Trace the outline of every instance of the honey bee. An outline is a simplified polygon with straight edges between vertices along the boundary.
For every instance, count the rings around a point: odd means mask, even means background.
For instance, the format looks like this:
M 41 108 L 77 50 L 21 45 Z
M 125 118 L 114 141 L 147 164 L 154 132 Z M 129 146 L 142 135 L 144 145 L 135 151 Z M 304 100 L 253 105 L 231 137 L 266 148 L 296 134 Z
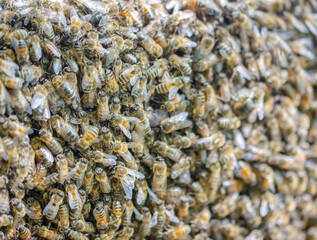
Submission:
M 90 222 L 86 222 L 82 220 L 77 220 L 74 225 L 76 226 L 74 227 L 76 231 L 78 231 L 82 233 L 92 234 L 96 231 L 94 226 L 93 223 Z
M 37 62 L 41 59 L 43 54 L 42 51 L 40 43 L 40 39 L 38 35 L 34 34 L 35 35 L 30 36 L 29 40 L 30 44 L 30 55 L 31 59 L 33 62 Z
M 192 144 L 192 139 L 190 137 L 186 136 L 176 136 L 175 141 L 175 145 L 178 149 L 179 148 L 183 149 L 190 148 Z
M 204 116 L 205 112 L 205 105 L 206 101 L 205 96 L 202 91 L 198 91 L 193 97 L 194 101 L 193 113 L 194 119 L 200 119 Z
M 222 201 L 218 203 L 213 207 L 213 211 L 215 215 L 220 218 L 223 218 L 227 216 L 236 209 L 237 205 L 236 203 L 239 197 L 239 195 L 238 193 L 234 193 L 234 194 L 228 196 Z
M 20 65 L 23 65 L 29 61 L 29 50 L 26 41 L 22 39 L 18 40 L 17 39 L 13 37 L 12 40 L 12 45 L 15 51 L 17 56 L 17 60 Z
M 42 48 L 47 52 L 47 54 L 51 56 L 52 57 L 60 58 L 62 55 L 62 54 L 59 48 L 48 39 L 46 38 L 45 37 L 41 43 Z
M 193 143 L 192 147 L 197 150 L 205 150 L 203 149 L 211 150 L 215 148 L 219 148 L 225 144 L 225 138 L 220 132 L 216 132 L 208 137 L 198 139 Z
M 124 240 L 128 240 L 133 236 L 134 232 L 134 228 L 131 226 L 124 226 L 122 234 L 117 237 L 117 239 Z
M 156 43 L 151 37 L 144 33 L 140 32 L 136 34 L 141 44 L 146 51 L 150 53 L 154 58 L 158 58 L 163 54 L 163 50 L 161 46 Z
M 63 59 L 68 65 L 72 70 L 73 72 L 77 73 L 79 71 L 79 67 L 73 55 L 73 52 L 69 49 L 62 49 L 62 57 Z
M 93 211 L 93 215 L 97 223 L 97 228 L 101 230 L 106 228 L 108 225 L 108 205 L 103 206 L 99 204 Z
M 100 184 L 101 191 L 104 193 L 110 193 L 111 191 L 111 185 L 109 180 L 107 176 L 105 171 L 101 168 L 96 168 L 95 171 L 95 178 Z
M 134 117 L 127 117 L 120 114 L 112 113 L 110 116 L 110 121 L 112 122 L 119 127 L 124 134 L 127 138 L 131 139 L 131 134 L 129 130 L 130 126 L 130 122 L 135 123 L 141 122 L 140 121 L 138 118 Z
M 54 138 L 52 134 L 48 129 L 42 128 L 39 133 L 39 136 L 41 139 L 46 145 L 54 155 L 57 155 L 62 153 L 63 151 L 62 147 L 58 141 Z
M 41 226 L 38 230 L 38 236 L 48 239 L 52 240 L 53 239 L 60 240 L 64 239 L 64 237 L 61 233 L 60 235 L 57 231 L 50 230 L 45 226 Z
M 191 163 L 191 158 L 189 157 L 184 157 L 180 159 L 179 162 L 176 163 L 172 166 L 171 171 L 171 178 L 174 179 L 175 179 L 185 172 L 189 170 Z
M 84 128 L 84 133 L 82 137 L 79 140 L 77 144 L 77 145 L 80 149 L 85 150 L 91 145 L 98 136 L 99 134 L 99 128 L 94 126 L 90 126 L 86 128 L 86 125 Z
M 167 66 L 167 61 L 164 59 L 158 59 L 160 60 L 156 60 L 153 64 L 147 71 L 145 75 L 148 79 L 153 79 L 157 77 L 161 77 L 162 76 L 164 71 L 166 70 Z
M 60 116 L 56 115 L 55 115 L 51 117 L 50 122 L 53 129 L 66 141 L 70 143 L 76 143 L 79 139 L 79 137 L 76 130 L 69 124 L 64 121 Z
M 66 177 L 66 181 L 69 182 L 70 182 L 71 179 L 75 180 L 76 182 L 77 187 L 79 188 L 82 186 L 85 172 L 87 168 L 88 162 L 86 159 L 82 158 L 76 163 L 76 166 L 71 170 L 67 173 Z
M 3 82 L 4 86 L 10 89 L 21 89 L 24 82 L 25 81 L 21 78 L 17 77 L 10 77 L 3 75 L 1 75 L 0 78 Z
M 7 160 L 11 166 L 18 166 L 19 156 L 18 147 L 17 149 L 16 143 L 13 139 L 7 136 L 2 138 L 3 142 L 3 148 L 4 146 L 5 153 Z
M 171 66 L 176 68 L 184 75 L 190 76 L 192 73 L 192 69 L 189 63 L 191 60 L 187 58 L 183 57 L 180 57 L 174 54 L 169 57 L 169 63 Z
M 252 185 L 255 185 L 256 183 L 256 175 L 253 171 L 251 165 L 246 162 L 242 161 L 238 161 L 237 164 L 237 166 L 239 167 L 235 168 L 235 176 L 242 179 L 245 183 Z
M 160 141 L 155 141 L 153 145 L 154 149 L 161 155 L 164 157 L 166 157 L 176 162 L 177 162 L 180 160 L 182 152 L 178 149 L 171 147 L 164 142 Z
M 232 130 L 239 128 L 241 123 L 240 119 L 237 117 L 222 117 L 218 119 L 218 123 L 220 127 L 225 129 Z
M 257 165 L 253 165 L 256 174 L 262 189 L 269 189 L 273 192 L 275 192 L 274 177 L 274 172 L 272 168 L 266 164 L 255 164 Z
M 127 68 L 123 70 L 118 79 L 119 84 L 125 88 L 130 82 L 130 85 L 134 86 L 138 78 L 141 73 L 141 70 L 139 66 L 137 65 L 132 65 L 132 66 Z
M 99 99 L 97 100 L 99 104 L 98 107 L 98 117 L 99 121 L 105 121 L 109 119 L 110 114 L 108 100 L 109 102 L 108 96 L 103 92 L 99 92 Z
M 52 83 L 58 94 L 59 95 L 63 98 L 65 102 L 69 104 L 74 102 L 75 100 L 76 102 L 76 89 L 74 85 L 70 82 L 66 80 L 63 76 L 58 75 L 54 77 L 53 76 Z M 56 102 L 55 103 L 56 105 Z
M 139 179 L 143 179 L 144 177 L 145 176 L 141 173 L 135 170 L 130 169 L 122 166 L 117 166 L 114 177 L 118 179 L 119 179 L 126 194 L 129 199 L 132 199 L 132 192 L 134 188 L 134 183 L 136 178 Z
M 180 224 L 180 225 L 174 228 L 169 229 L 167 230 L 167 234 L 169 239 L 179 239 L 183 238 L 188 235 L 191 231 L 191 227 L 188 225 Z
M 68 202 L 69 206 L 72 210 L 76 212 L 82 209 L 83 204 L 79 194 L 78 191 L 78 190 L 75 184 L 70 184 L 66 185 L 66 190 L 68 194 Z
M 69 238 L 73 240 L 88 240 L 89 238 L 85 236 L 85 235 L 80 232 L 73 230 L 69 228 L 70 229 L 66 230 L 66 233 Z
M 161 126 L 164 133 L 169 133 L 178 130 L 190 127 L 192 126 L 192 121 L 186 119 L 188 116 L 188 112 L 182 112 L 178 114 L 173 116 L 170 118 L 165 119 L 161 122 Z
M 184 83 L 184 78 L 178 77 L 168 81 L 164 82 L 160 84 L 155 87 L 155 92 L 158 94 L 164 94 L 168 93 L 168 99 L 171 100 L 175 97 L 179 88 L 183 87 L 185 82 Z
M 204 58 L 208 55 L 214 46 L 215 42 L 215 41 L 212 37 L 206 36 L 204 36 L 201 41 L 199 45 L 197 47 L 193 54 L 194 54 L 193 57 L 196 61 Z
M 195 199 L 197 202 L 197 203 L 201 204 L 206 202 L 207 200 L 207 195 L 205 191 L 203 190 L 202 185 L 198 182 L 193 182 L 191 186 L 192 191 L 195 193 Z
M 105 76 L 106 82 L 109 87 L 110 94 L 111 93 L 113 94 L 119 91 L 119 86 L 116 79 L 118 79 L 119 75 L 116 78 L 113 72 L 109 69 L 105 69 Z
M 50 201 L 46 206 L 43 211 L 43 215 L 45 215 L 48 220 L 54 220 L 59 210 L 60 205 L 63 203 L 64 195 L 64 194 L 62 191 L 55 189 L 54 190 L 52 197 Z
M 29 228 L 22 226 L 21 225 L 18 229 L 20 238 L 23 240 L 28 240 L 32 239 L 31 232 Z
M 207 228 L 211 217 L 211 213 L 209 209 L 208 208 L 204 208 L 198 215 L 197 218 L 194 219 L 194 223 L 195 225 L 198 229 L 202 229 L 202 230 Z
M 174 37 L 169 40 L 171 48 L 174 50 L 172 51 L 177 51 L 179 49 L 193 48 L 197 46 L 196 42 L 192 41 L 189 39 L 185 37 L 179 36 L 175 37 Z
M 70 225 L 69 218 L 69 210 L 66 204 L 61 204 L 63 205 L 60 205 L 58 213 L 58 226 L 59 230 L 63 232 L 67 230 L 65 229 L 68 229 Z
M 0 225 L 1 227 L 5 227 L 9 226 L 13 224 L 13 217 L 11 215 L 3 214 L 0 216 Z

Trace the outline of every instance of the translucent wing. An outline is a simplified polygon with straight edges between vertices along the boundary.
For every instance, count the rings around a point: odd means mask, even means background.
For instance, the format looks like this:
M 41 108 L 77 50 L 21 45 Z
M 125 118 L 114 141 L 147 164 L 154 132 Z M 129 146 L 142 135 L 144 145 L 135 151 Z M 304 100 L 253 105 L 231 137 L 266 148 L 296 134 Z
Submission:
M 242 131 L 237 130 L 236 132 L 235 130 L 235 134 L 234 136 L 235 140 L 235 144 L 240 148 L 243 150 L 245 149 L 246 145 L 246 143 L 244 137 L 241 132 Z
M 151 219 L 149 224 L 150 228 L 152 228 L 157 225 L 158 212 L 156 211 L 155 211 Z
M 32 47 L 36 57 L 39 59 L 43 58 L 42 57 L 42 50 L 40 44 L 37 42 L 32 42 L 31 45 L 32 43 Z
M 257 105 L 257 112 L 259 120 L 263 120 L 264 116 L 264 102 L 262 98 Z
M 157 202 L 158 200 L 158 198 L 154 192 L 153 192 L 148 186 L 147 191 L 150 197 L 153 202 Z
M 72 179 L 76 172 L 78 168 L 78 166 L 75 167 L 67 173 L 65 180 L 69 183 L 71 179 Z
M 136 124 L 134 123 L 139 123 L 140 121 L 141 120 L 135 117 L 125 117 L 123 118 L 130 122 Z
M 116 165 L 116 160 L 112 158 L 103 158 L 101 162 L 103 165 L 107 166 Z
M 171 117 L 170 120 L 172 122 L 185 121 L 188 116 L 189 113 L 187 112 L 182 112 L 178 114 Z
M 71 69 L 75 72 L 78 72 L 79 68 L 77 62 L 72 58 L 68 59 L 66 61 Z
M 166 214 L 169 218 L 171 222 L 175 223 L 179 223 L 179 219 L 173 214 L 172 215 L 172 211 L 171 213 L 170 211 L 166 209 L 165 212 Z
M 106 158 L 110 158 L 116 160 L 117 158 L 115 155 L 103 153 L 103 156 Z
M 43 215 L 46 215 L 49 209 L 53 207 L 53 201 L 51 200 L 44 209 L 43 211 Z
M 135 177 L 139 179 L 144 179 L 145 177 L 143 174 L 135 170 L 127 168 L 127 170 L 128 174 Z
M 130 142 L 126 143 L 128 147 L 128 148 L 132 148 L 132 149 L 137 147 L 139 145 L 137 143 L 133 142 Z
M 260 208 L 260 215 L 261 217 L 265 217 L 268 213 L 269 209 L 268 211 L 268 202 L 266 200 L 262 200 Z
M 125 128 L 122 124 L 118 124 L 119 127 L 127 138 L 131 139 L 132 136 L 131 135 L 130 131 Z
M 308 33 L 308 30 L 304 23 L 303 23 L 297 19 L 297 18 L 293 16 L 292 19 L 293 17 L 292 22 L 292 24 L 296 30 L 297 30 L 302 33 Z
M 130 85 L 133 86 L 135 85 L 138 79 L 138 75 L 134 75 L 130 80 Z
M 43 114 L 43 117 L 46 119 L 50 119 L 51 115 L 51 113 L 47 102 L 46 102 Z
M 110 19 L 106 16 L 102 16 L 102 18 L 100 20 L 98 25 L 101 26 L 107 25 L 106 24 L 109 20 Z
M 179 88 L 175 86 L 172 86 L 169 91 L 168 95 L 168 99 L 171 100 L 174 98 Z
M 120 152 L 119 153 L 122 158 L 129 163 L 131 163 L 135 160 L 134 159 L 130 152 L 128 150 L 126 153 Z
M 33 97 L 31 104 L 31 108 L 34 109 L 38 108 L 39 107 L 44 105 L 45 104 L 46 96 L 40 92 L 37 92 Z
M 133 211 L 135 215 L 137 220 L 142 221 L 143 218 L 140 212 L 133 206 Z
M 31 219 L 35 220 L 38 219 L 38 216 L 32 211 L 31 210 L 28 205 L 27 205 L 24 203 L 23 203 L 25 207 L 27 216 Z
M 78 189 L 79 188 L 83 185 L 84 173 L 81 173 L 79 177 L 76 181 L 76 185 Z
M 62 66 L 61 59 L 59 58 L 55 58 L 53 61 L 53 72 L 57 75 L 61 72 L 62 68 Z
M 146 196 L 141 188 L 138 188 L 137 199 L 137 204 L 139 205 L 145 201 L 146 200 Z
M 132 194 L 134 186 L 134 183 L 132 182 L 125 181 L 124 179 L 120 179 L 120 180 L 122 184 L 122 186 L 126 194 L 129 199 L 132 199 Z
M 305 23 L 307 27 L 311 32 L 313 35 L 317 36 L 317 29 L 309 20 L 305 20 Z

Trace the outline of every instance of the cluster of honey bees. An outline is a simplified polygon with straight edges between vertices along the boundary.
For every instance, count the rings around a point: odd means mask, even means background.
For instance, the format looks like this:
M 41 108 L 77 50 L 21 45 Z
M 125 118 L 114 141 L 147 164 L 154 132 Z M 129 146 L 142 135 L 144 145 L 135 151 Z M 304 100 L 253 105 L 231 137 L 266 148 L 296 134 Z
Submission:
M 19 239 L 124 240 L 131 239 L 212 240 L 317 239 L 317 97 L 314 93 L 317 83 L 316 59 L 317 17 L 317 0 L 128 0 L 0 0 L 0 240 Z

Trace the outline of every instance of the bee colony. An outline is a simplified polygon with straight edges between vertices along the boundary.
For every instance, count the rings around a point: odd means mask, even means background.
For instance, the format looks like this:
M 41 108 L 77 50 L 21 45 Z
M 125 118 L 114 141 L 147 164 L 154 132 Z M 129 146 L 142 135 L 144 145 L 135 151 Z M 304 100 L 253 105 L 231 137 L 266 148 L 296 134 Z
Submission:
M 82 0 L 1 0 L 0 8 L 0 239 L 37 239 L 60 240 L 162 239 L 181 240 L 242 239 L 251 240 L 274 239 L 317 239 L 317 122 L 314 89 L 317 85 L 316 58 L 317 16 L 317 0 L 244 0 L 240 1 L 218 0 L 106 0 L 102 1 Z

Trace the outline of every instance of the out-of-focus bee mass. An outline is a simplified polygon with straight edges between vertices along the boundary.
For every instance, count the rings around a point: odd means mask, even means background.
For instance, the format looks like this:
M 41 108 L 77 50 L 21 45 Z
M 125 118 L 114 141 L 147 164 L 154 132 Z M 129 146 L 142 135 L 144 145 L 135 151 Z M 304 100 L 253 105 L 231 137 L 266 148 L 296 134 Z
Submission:
M 283 240 L 317 240 L 317 96 L 314 92 L 317 88 L 317 0 L 311 0 L 29 0 L 0 0 L 0 240 L 22 239 L 73 240 L 150 239 L 193 240 Z

